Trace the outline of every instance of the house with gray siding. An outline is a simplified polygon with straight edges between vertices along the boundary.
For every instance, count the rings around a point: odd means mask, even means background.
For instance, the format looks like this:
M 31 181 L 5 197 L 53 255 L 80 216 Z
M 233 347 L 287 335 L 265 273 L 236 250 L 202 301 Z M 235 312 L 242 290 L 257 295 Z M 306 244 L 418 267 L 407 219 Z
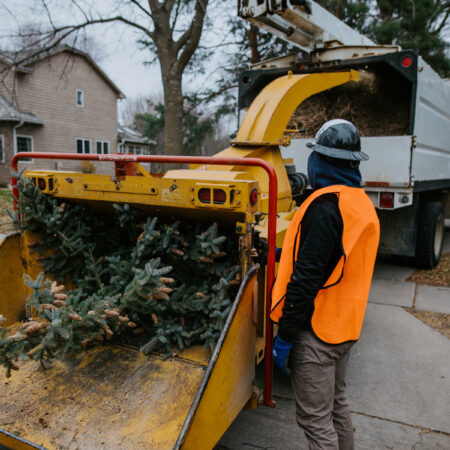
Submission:
M 39 55 L 25 65 L 17 65 L 7 57 L 0 57 L 0 72 L 2 81 L 0 87 L 0 184 L 8 184 L 10 177 L 10 164 L 12 156 L 18 152 L 116 153 L 118 148 L 117 111 L 117 100 L 125 98 L 123 93 L 87 53 L 68 46 L 63 46 Z M 79 163 L 67 161 L 53 161 L 35 160 L 31 158 L 20 165 L 35 169 L 44 168 L 66 170 L 80 170 Z M 108 171 L 108 163 L 98 163 L 98 172 Z

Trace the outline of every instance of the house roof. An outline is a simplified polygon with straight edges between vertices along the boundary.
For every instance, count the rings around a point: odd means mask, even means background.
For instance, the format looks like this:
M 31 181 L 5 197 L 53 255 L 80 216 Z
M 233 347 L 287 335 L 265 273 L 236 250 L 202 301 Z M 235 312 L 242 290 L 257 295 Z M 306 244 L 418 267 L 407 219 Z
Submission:
M 64 44 L 41 52 L 41 53 L 36 54 L 36 49 L 28 50 L 22 50 L 18 52 L 2 52 L 0 55 L 0 59 L 9 65 L 14 65 L 16 61 L 25 61 L 21 64 L 16 64 L 15 70 L 24 73 L 28 73 L 33 72 L 32 65 L 45 59 L 63 52 L 84 57 L 104 80 L 116 93 L 118 98 L 123 99 L 126 97 L 118 87 L 106 74 L 100 67 L 91 57 L 88 53 L 71 46 Z
M 20 111 L 13 106 L 7 99 L 0 95 L 0 121 L 6 121 L 23 122 L 25 123 L 42 125 L 44 122 L 32 113 L 28 113 Z
M 152 145 L 156 145 L 157 142 L 144 136 L 138 132 L 128 127 L 123 126 L 119 125 L 118 128 L 118 136 L 121 141 L 129 143 L 143 144 Z

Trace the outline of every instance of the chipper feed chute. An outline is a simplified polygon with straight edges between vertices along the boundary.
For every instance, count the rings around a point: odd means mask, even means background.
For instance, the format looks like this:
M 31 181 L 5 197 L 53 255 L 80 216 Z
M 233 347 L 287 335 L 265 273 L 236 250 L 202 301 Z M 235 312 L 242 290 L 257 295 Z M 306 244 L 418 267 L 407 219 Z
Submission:
M 197 345 L 167 359 L 155 352 L 146 357 L 136 349 L 118 345 L 99 345 L 75 356 L 56 360 L 44 371 L 37 362 L 22 363 L 19 370 L 0 384 L 0 444 L 10 448 L 166 448 L 212 448 L 252 396 L 255 365 L 256 329 L 258 298 L 257 282 L 258 264 L 250 264 L 249 230 L 245 229 L 236 238 L 243 271 L 243 279 L 214 350 L 208 351 Z M 180 193 L 218 187 L 227 192 L 227 201 L 217 207 L 211 204 L 216 220 L 246 223 L 258 206 L 236 201 L 258 187 L 254 180 L 209 180 L 205 177 L 179 180 L 132 176 L 124 176 L 121 180 L 121 193 L 109 176 L 94 176 L 72 173 L 40 173 L 32 171 L 25 174 L 29 177 L 45 177 L 48 194 L 68 200 L 90 202 L 100 207 L 117 202 L 126 202 L 165 214 L 161 204 L 147 200 L 153 193 L 166 191 L 164 205 L 172 214 L 176 207 L 180 216 L 191 214 L 196 205 L 187 205 Z M 38 256 L 30 253 L 30 240 L 39 238 L 28 233 L 14 233 L 5 237 L 0 244 L 0 261 L 8 270 L 0 272 L 0 283 L 7 288 L 4 295 L 0 295 L 0 313 L 7 317 L 12 331 L 19 328 L 25 316 L 24 305 L 28 290 L 22 279 L 22 273 L 28 273 L 33 279 L 42 270 Z M 198 216 L 208 217 L 204 205 Z M 234 191 L 235 200 L 230 199 L 230 190 Z M 176 196 L 170 197 L 170 192 L 177 189 Z M 264 161 L 258 161 L 259 166 L 265 167 Z M 63 182 L 70 177 L 71 183 Z
M 109 345 L 95 347 L 76 358 L 55 361 L 49 369 L 43 370 L 36 361 L 27 363 L 9 379 L 4 379 L 0 386 L 0 444 L 10 448 L 159 448 L 163 449 L 182 448 L 212 448 L 251 396 L 254 366 L 255 325 L 253 311 L 253 299 L 257 270 L 256 266 L 248 272 L 241 285 L 222 333 L 211 358 L 199 347 L 191 348 L 178 356 L 167 360 L 155 355 L 146 356 L 133 349 Z M 16 234 L 5 239 L 0 246 L 0 261 L 21 266 L 20 236 Z M 10 293 L 18 306 L 24 302 L 18 279 L 16 294 Z M 7 282 L 8 274 L 2 272 L 2 285 Z

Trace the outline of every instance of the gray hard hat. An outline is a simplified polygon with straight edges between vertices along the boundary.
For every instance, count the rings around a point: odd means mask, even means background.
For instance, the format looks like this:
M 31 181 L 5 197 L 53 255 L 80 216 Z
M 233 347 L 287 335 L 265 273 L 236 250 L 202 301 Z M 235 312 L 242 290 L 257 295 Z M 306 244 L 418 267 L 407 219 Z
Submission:
M 305 144 L 313 150 L 324 155 L 334 158 L 346 160 L 361 161 L 365 161 L 369 159 L 368 155 L 361 151 L 361 145 L 359 131 L 351 122 L 343 119 L 335 119 L 324 123 L 317 133 L 312 143 Z

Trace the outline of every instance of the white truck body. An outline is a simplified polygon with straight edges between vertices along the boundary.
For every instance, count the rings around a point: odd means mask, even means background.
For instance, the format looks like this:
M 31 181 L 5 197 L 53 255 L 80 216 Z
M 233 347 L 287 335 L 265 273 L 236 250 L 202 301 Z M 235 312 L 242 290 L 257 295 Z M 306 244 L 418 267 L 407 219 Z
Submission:
M 414 257 L 417 264 L 427 268 L 435 267 L 442 252 L 445 217 L 450 217 L 450 83 L 444 80 L 419 56 L 410 50 L 402 50 L 397 46 L 377 45 L 352 29 L 314 2 L 299 0 L 238 0 L 239 15 L 253 24 L 271 32 L 308 53 L 308 59 L 293 54 L 255 64 L 241 75 L 239 83 L 239 109 L 245 109 L 262 89 L 275 78 L 291 72 L 299 74 L 354 69 L 373 77 L 377 87 L 368 101 L 358 109 L 350 91 L 339 91 L 335 98 L 329 93 L 327 108 L 345 99 L 352 113 L 351 117 L 357 127 L 360 113 L 369 118 L 369 125 L 361 141 L 362 149 L 371 158 L 360 165 L 365 189 L 378 211 L 381 227 L 380 253 Z M 306 173 L 310 150 L 305 145 L 312 140 L 311 129 L 298 132 L 310 139 L 293 139 L 290 146 L 283 150 L 283 158 L 292 158 L 297 172 Z M 309 109 L 306 102 L 299 107 L 304 109 L 304 118 L 318 110 Z M 327 109 L 327 120 L 340 117 L 332 117 Z
M 394 208 L 404 207 L 413 204 L 413 190 L 411 186 L 411 162 L 414 140 L 412 136 L 388 136 L 386 137 L 366 137 L 361 139 L 362 150 L 369 155 L 369 161 L 362 163 L 360 167 L 365 188 L 376 208 L 381 208 L 379 194 L 381 192 L 395 192 Z M 290 146 L 283 149 L 282 154 L 284 158 L 292 158 L 297 171 L 306 173 L 307 161 L 312 150 L 305 145 L 313 139 L 293 139 Z
M 412 102 L 413 134 L 408 136 L 388 136 L 366 137 L 361 138 L 362 150 L 369 155 L 370 160 L 360 165 L 363 181 L 363 185 L 377 208 L 383 209 L 379 196 L 379 192 L 395 192 L 395 199 L 393 209 L 408 206 L 413 203 L 413 193 L 443 188 L 450 188 L 450 86 L 435 73 L 428 64 L 418 57 L 416 92 Z M 293 139 L 290 146 L 283 150 L 283 157 L 293 159 L 298 171 L 306 171 L 307 161 L 311 150 L 305 145 L 312 139 Z
M 415 147 L 413 151 L 411 173 L 414 183 L 427 181 L 450 180 L 450 85 L 443 80 L 420 56 L 417 83 L 416 104 L 414 125 Z

